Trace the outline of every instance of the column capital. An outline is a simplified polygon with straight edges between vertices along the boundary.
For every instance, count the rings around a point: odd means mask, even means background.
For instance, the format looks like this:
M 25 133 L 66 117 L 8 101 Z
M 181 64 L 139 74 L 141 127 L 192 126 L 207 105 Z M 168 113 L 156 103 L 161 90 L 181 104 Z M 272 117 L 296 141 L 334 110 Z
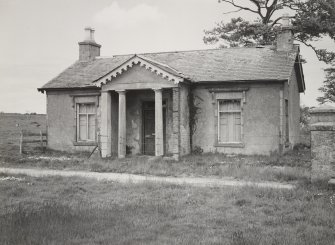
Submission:
M 161 92 L 163 88 L 153 88 L 154 92 Z
M 126 90 L 114 90 L 118 93 L 121 94 L 125 94 L 126 92 Z

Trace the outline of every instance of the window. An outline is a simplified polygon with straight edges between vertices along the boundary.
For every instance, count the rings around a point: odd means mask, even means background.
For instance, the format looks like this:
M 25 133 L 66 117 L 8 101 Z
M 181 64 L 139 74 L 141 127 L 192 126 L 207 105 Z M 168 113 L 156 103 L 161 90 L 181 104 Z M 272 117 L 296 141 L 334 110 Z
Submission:
M 77 104 L 77 141 L 95 141 L 96 129 L 96 113 L 95 104 L 91 103 L 89 104 Z
M 229 100 L 218 100 L 218 143 L 241 143 L 242 139 L 241 138 L 241 100 L 237 99 L 233 99 Z

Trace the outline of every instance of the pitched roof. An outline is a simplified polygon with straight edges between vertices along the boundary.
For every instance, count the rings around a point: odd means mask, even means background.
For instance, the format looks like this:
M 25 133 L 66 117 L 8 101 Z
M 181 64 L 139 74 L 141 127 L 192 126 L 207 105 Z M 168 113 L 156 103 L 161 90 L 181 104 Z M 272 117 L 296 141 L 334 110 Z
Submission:
M 263 48 L 238 48 L 216 49 L 171 52 L 151 53 L 145 53 L 140 55 L 140 57 L 168 72 L 181 74 L 192 82 L 208 82 L 231 81 L 251 81 L 260 80 L 279 81 L 288 80 L 290 76 L 299 51 L 296 49 L 290 52 L 282 52 L 273 50 L 268 46 Z M 120 66 L 135 55 L 117 55 L 110 58 L 104 58 L 100 57 L 87 62 L 77 61 L 38 90 L 43 90 L 55 88 L 82 88 L 94 86 L 93 82 L 104 76 Z

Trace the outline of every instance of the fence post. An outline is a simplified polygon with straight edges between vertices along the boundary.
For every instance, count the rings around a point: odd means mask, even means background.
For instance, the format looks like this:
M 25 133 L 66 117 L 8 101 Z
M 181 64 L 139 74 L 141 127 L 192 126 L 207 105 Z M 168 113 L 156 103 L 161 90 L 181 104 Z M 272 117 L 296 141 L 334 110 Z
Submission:
M 42 130 L 40 130 L 40 141 L 41 145 L 41 149 L 42 151 L 44 146 L 43 145 L 43 137 Z
M 19 152 L 20 150 L 20 155 L 22 155 L 23 149 L 23 132 L 21 128 L 20 131 L 20 148 Z

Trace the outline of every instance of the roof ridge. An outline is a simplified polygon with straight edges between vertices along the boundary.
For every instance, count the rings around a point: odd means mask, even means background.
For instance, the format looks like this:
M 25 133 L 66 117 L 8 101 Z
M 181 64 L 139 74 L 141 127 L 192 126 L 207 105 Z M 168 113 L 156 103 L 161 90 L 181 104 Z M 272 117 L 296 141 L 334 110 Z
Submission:
M 200 49 L 182 50 L 169 51 L 153 52 L 135 53 L 121 54 L 117 54 L 112 56 L 112 57 L 119 56 L 139 55 L 159 54 L 172 53 L 185 53 L 189 52 L 206 51 L 224 50 L 235 49 L 260 49 L 255 46 L 251 47 L 237 47 L 219 48 L 214 48 Z M 272 46 L 270 45 L 265 45 L 264 48 L 269 48 Z

